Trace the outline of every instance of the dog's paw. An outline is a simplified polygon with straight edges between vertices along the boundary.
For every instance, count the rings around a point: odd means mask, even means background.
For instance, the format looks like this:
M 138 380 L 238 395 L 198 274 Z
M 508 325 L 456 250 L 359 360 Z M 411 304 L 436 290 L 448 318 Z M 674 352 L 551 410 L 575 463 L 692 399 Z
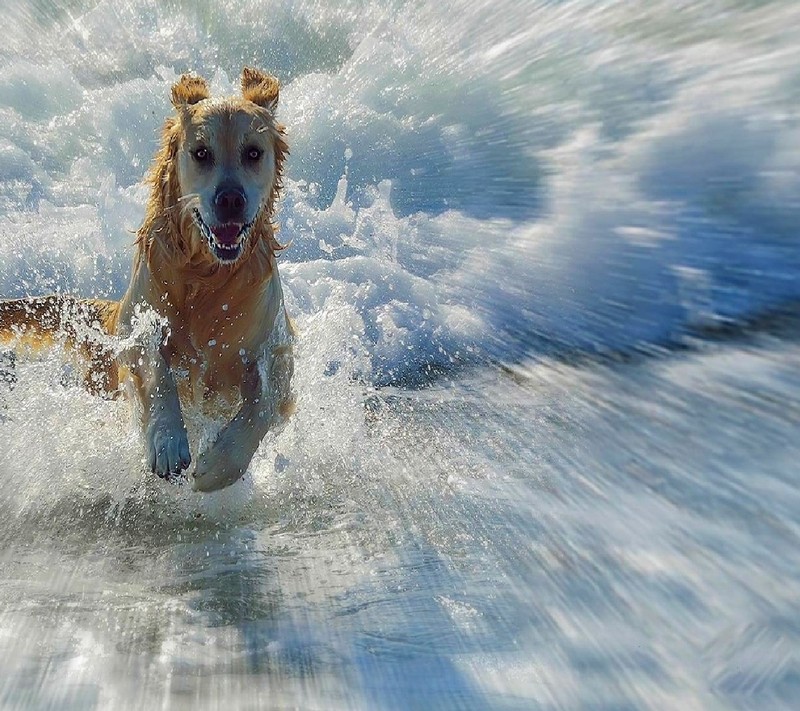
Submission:
M 147 426 L 145 434 L 146 461 L 151 471 L 164 479 L 174 479 L 185 469 L 189 467 L 191 459 L 187 434 L 183 422 L 165 422 L 163 418 L 154 417 Z
M 223 440 L 218 439 L 212 447 L 199 455 L 192 481 L 192 487 L 195 491 L 210 492 L 224 488 L 239 480 L 246 472 L 249 465 L 249 460 L 245 460 L 235 452 L 231 452 Z

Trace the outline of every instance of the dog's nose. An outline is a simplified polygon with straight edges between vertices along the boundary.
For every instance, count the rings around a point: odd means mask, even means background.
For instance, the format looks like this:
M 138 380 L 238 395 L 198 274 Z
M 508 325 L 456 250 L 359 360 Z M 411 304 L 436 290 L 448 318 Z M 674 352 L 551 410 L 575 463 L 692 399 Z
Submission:
M 214 201 L 214 207 L 217 220 L 222 223 L 235 222 L 243 222 L 246 203 L 246 198 L 243 191 L 239 188 L 226 187 L 218 189 Z

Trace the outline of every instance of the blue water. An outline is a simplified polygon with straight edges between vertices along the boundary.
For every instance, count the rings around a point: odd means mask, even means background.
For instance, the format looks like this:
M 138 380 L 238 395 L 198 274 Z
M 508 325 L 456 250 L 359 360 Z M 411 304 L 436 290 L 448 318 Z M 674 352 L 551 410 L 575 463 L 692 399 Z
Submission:
M 14 708 L 536 709 L 795 708 L 800 697 L 800 492 L 797 481 L 800 394 L 798 333 L 800 188 L 800 7 L 791 2 L 519 2 L 183 2 L 71 0 L 59 3 L 13 2 L 5 9 L 0 68 L 0 296 L 61 291 L 118 298 L 127 284 L 132 239 L 147 195 L 143 183 L 175 78 L 188 68 L 206 75 L 217 93 L 233 93 L 243 63 L 270 69 L 283 80 L 279 117 L 287 126 L 291 150 L 279 237 L 294 244 L 280 259 L 288 305 L 300 328 L 296 382 L 300 408 L 285 430 L 264 440 L 244 483 L 205 497 L 152 480 L 143 470 L 139 437 L 125 402 L 100 401 L 81 391 L 57 355 L 18 360 L 16 385 L 0 384 L 0 706 Z

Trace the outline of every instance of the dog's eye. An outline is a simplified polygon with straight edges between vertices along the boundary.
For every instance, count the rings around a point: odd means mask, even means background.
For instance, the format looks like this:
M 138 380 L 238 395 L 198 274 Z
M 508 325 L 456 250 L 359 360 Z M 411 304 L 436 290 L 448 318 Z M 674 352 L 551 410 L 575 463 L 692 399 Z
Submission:
M 248 161 L 253 162 L 257 162 L 261 158 L 263 154 L 263 150 L 257 147 L 251 147 L 245 150 L 245 157 Z
M 192 154 L 195 160 L 199 162 L 204 162 L 210 159 L 210 153 L 208 149 L 204 147 L 200 147 L 195 149 Z

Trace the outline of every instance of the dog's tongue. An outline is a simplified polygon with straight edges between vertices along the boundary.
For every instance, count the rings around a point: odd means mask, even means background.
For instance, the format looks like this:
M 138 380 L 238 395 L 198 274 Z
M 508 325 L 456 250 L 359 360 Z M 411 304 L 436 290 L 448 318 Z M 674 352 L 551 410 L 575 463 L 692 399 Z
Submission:
M 229 224 L 220 225 L 212 227 L 212 230 L 218 242 L 225 245 L 233 245 L 241 229 L 241 225 L 237 223 L 227 223 Z

